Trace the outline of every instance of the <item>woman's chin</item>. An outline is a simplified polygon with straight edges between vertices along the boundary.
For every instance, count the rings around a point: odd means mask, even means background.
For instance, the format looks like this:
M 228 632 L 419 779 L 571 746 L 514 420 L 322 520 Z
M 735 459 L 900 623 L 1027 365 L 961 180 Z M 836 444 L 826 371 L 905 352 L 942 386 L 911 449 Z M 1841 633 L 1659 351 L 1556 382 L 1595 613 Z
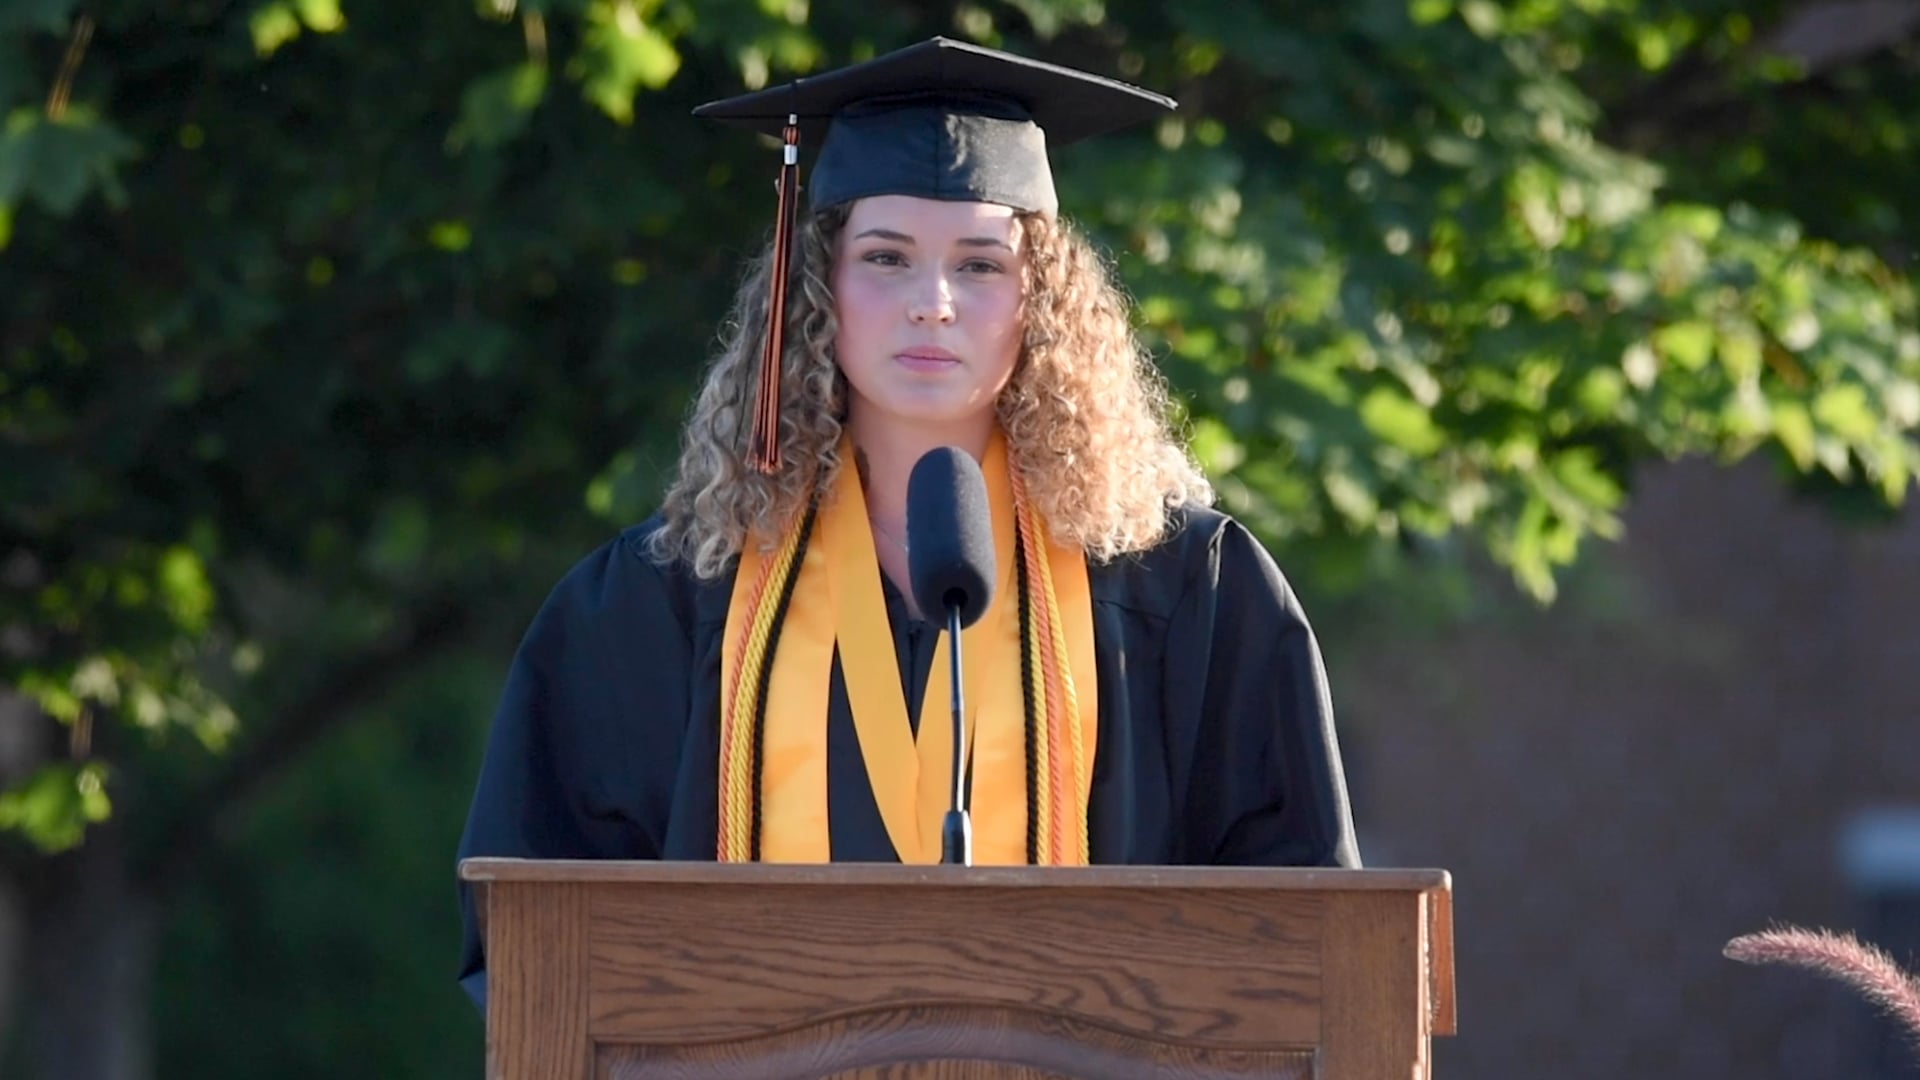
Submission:
M 948 397 L 937 397 L 910 395 L 896 395 L 880 401 L 871 401 L 863 412 L 869 414 L 865 419 L 885 424 L 905 424 L 930 427 L 954 427 L 975 424 L 989 418 L 992 411 L 990 406 L 984 407 L 974 402 L 957 402 Z

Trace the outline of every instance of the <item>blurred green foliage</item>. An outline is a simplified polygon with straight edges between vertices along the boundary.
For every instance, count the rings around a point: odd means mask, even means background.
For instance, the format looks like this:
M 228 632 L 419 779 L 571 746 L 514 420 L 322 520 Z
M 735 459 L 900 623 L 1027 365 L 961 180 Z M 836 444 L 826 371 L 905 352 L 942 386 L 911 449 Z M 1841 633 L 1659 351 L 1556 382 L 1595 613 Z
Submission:
M 84 755 L 14 780 L 0 797 L 0 826 L 49 851 L 76 843 L 109 810 L 136 818 L 134 858 L 153 868 L 193 844 L 225 800 L 296 759 L 326 725 L 385 693 L 437 650 L 509 641 L 555 575 L 612 529 L 647 513 L 671 462 L 678 421 L 740 267 L 770 225 L 774 157 L 766 144 L 692 121 L 696 103 L 945 33 L 1122 76 L 1176 95 L 1184 107 L 1156 128 L 1059 152 L 1063 203 L 1113 253 L 1227 506 L 1288 554 L 1289 572 L 1314 595 L 1402 582 L 1484 551 L 1542 602 L 1590 537 L 1613 537 L 1639 461 L 1767 453 L 1789 478 L 1849 506 L 1898 506 L 1920 461 L 1920 315 L 1909 273 L 1916 241 L 1908 169 L 1920 103 L 1910 42 L 1812 73 L 1762 46 L 1787 6 L 1715 0 L 1357 0 L 1344 4 L 1082 0 L 833 5 L 797 0 L 481 0 L 467 7 L 304 0 L 32 0 L 0 8 L 0 677 L 73 731 L 97 731 Z M 357 831 L 416 815 L 336 761 L 275 792 L 244 843 L 307 850 L 309 818 Z M 191 901 L 173 940 L 212 950 L 222 917 L 206 898 Z M 438 732 L 482 725 L 470 701 L 394 721 Z M 406 1075 L 403 1050 L 362 1046 L 354 1060 L 381 1075 Z M 362 751 L 402 757 L 406 732 L 381 731 Z M 179 1016 L 182 1058 L 208 1052 Z M 351 823 L 315 809 L 365 799 Z M 308 1057 L 249 1059 L 253 1076 Z M 174 957 L 179 979 L 215 977 Z M 299 892 L 287 878 L 244 887 Z
M 454 917 L 451 846 L 460 831 L 479 759 L 472 728 L 489 709 L 498 665 L 472 659 L 431 665 L 411 676 L 377 712 L 316 751 L 293 778 L 268 793 L 183 889 L 163 927 L 152 1024 L 161 1074 L 231 1079 L 354 1074 L 379 1077 L 480 1076 L 484 1026 L 477 1011 L 452 982 L 450 960 L 459 950 L 459 927 Z

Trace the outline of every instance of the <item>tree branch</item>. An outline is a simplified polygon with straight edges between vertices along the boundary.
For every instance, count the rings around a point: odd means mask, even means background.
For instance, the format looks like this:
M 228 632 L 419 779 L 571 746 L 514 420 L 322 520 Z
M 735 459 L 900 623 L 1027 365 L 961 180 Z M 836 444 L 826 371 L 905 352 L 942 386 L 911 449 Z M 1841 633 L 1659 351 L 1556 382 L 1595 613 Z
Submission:
M 49 120 L 60 122 L 64 117 L 69 103 L 73 82 L 93 34 L 94 22 L 92 15 L 84 11 L 76 15 L 67 47 L 45 107 L 45 114 Z
M 283 712 L 281 720 L 235 751 L 219 774 L 172 820 L 149 856 L 139 858 L 134 874 L 158 895 L 172 887 L 201 858 L 220 826 L 266 790 L 316 743 L 339 727 L 357 709 L 378 700 L 408 673 L 426 661 L 459 645 L 478 622 L 474 604 L 442 598 L 423 603 L 402 620 L 404 628 L 338 667 L 302 699 Z

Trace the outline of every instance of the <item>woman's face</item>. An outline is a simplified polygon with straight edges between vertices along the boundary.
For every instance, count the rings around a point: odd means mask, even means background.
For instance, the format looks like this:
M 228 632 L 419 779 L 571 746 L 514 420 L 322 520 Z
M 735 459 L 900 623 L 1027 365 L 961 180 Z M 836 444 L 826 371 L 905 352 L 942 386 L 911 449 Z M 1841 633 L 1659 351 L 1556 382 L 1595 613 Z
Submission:
M 1025 258 L 1022 231 L 1012 209 L 995 204 L 945 201 L 891 195 L 865 198 L 854 204 L 836 249 L 832 278 L 838 325 L 836 357 L 850 388 L 849 418 L 856 428 L 893 419 L 922 425 L 991 427 L 995 400 L 1014 370 L 1023 340 L 1022 287 Z

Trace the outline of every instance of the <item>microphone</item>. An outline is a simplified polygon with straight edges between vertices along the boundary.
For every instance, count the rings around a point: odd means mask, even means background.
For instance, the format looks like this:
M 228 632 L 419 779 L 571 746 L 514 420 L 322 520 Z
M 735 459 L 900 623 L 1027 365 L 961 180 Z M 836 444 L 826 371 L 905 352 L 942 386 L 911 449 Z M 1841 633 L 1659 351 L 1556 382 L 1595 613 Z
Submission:
M 942 863 L 971 866 L 971 823 L 966 803 L 964 775 L 965 739 L 961 630 L 977 622 L 991 604 L 996 565 L 992 524 L 984 480 L 977 462 L 967 453 L 951 446 L 928 451 L 915 465 L 909 480 L 906 529 L 909 578 L 913 594 L 922 613 L 944 613 L 949 637 L 953 751 L 953 798 L 942 828 Z

